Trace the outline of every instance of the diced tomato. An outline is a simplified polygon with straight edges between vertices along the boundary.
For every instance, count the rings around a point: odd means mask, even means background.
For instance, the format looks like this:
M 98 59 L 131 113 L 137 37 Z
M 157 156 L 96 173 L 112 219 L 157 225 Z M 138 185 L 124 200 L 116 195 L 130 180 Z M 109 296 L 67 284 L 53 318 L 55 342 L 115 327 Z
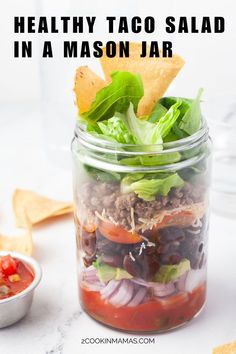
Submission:
M 87 313 L 97 320 L 105 324 L 119 329 L 131 331 L 161 331 L 176 327 L 188 321 L 198 313 L 204 304 L 206 291 L 205 284 L 203 284 L 190 293 L 188 294 L 182 293 L 171 296 L 167 299 L 165 304 L 163 307 L 163 300 L 150 300 L 147 302 L 134 307 L 125 306 L 118 308 L 101 299 L 100 293 L 98 292 L 91 291 L 81 286 L 80 289 L 80 298 L 82 306 Z
M 21 292 L 29 286 L 32 282 L 34 278 L 34 274 L 28 266 L 18 259 L 13 258 L 9 256 L 0 257 L 0 287 L 2 286 L 0 293 L 0 300 L 13 296 Z
M 16 273 L 16 263 L 14 259 L 9 255 L 5 255 L 7 256 L 2 256 L 0 261 L 1 263 L 1 270 L 3 274 L 3 275 L 8 276 Z
M 153 229 L 147 230 L 145 231 L 145 235 L 150 236 L 155 235 L 158 230 L 168 227 L 172 226 L 181 227 L 187 227 L 191 225 L 196 219 L 196 217 L 202 217 L 202 211 L 187 209 L 187 207 L 185 211 L 185 209 L 176 210 L 171 212 L 172 211 L 163 211 L 163 213 L 162 217 L 159 222 L 155 224 L 152 228 Z
M 183 227 L 191 225 L 194 221 L 196 217 L 195 216 L 191 211 L 185 211 L 184 210 L 177 212 L 172 212 L 174 213 L 165 215 L 161 223 L 156 225 L 156 228 L 160 228 L 172 226 L 181 226 Z
M 124 229 L 121 226 L 113 224 L 113 223 L 101 221 L 98 228 L 102 235 L 111 241 L 118 243 L 128 244 L 132 244 L 137 243 L 142 241 L 142 238 L 137 233 L 133 233 Z

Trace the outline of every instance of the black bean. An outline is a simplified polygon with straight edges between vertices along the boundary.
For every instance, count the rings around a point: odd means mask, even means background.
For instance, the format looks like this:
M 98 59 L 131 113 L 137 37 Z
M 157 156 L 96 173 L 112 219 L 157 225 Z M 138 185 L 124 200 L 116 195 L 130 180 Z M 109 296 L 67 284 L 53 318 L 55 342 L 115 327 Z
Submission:
M 140 276 L 142 272 L 141 273 L 141 268 L 137 261 L 132 260 L 130 256 L 128 255 L 127 254 L 124 258 L 123 262 L 123 266 L 126 271 L 135 277 L 139 277 Z
M 103 262 L 109 265 L 109 266 L 116 267 L 122 267 L 123 263 L 123 259 L 122 255 L 117 254 L 115 255 L 109 255 L 103 254 L 101 258 L 102 258 L 102 262 Z
M 89 233 L 83 230 L 81 234 L 82 249 L 83 249 L 85 253 L 89 256 L 93 255 L 96 249 L 96 234 L 94 233 Z
M 203 243 L 201 243 L 198 249 L 199 252 L 201 253 L 203 249 Z

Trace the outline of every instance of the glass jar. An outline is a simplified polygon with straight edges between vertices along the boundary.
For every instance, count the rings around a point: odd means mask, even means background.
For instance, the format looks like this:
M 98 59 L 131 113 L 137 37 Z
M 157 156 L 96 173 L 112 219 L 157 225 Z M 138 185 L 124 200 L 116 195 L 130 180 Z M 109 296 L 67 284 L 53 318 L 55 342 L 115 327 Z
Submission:
M 77 239 L 79 296 L 82 307 L 90 316 L 106 325 L 122 330 L 142 332 L 151 331 L 163 331 L 175 328 L 189 321 L 200 312 L 205 302 L 206 292 L 207 237 L 208 229 L 208 197 L 211 145 L 206 124 L 203 120 L 200 130 L 192 136 L 173 142 L 149 146 L 126 145 L 102 140 L 85 132 L 82 125 L 77 124 L 72 145 L 76 235 Z

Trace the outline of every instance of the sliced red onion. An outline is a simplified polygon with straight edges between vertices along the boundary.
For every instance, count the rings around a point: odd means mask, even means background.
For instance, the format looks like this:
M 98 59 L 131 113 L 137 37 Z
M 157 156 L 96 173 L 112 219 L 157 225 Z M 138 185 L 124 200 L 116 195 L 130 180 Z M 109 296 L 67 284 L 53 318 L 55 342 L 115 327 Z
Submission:
M 148 282 L 140 278 L 133 278 L 131 279 L 134 283 L 150 288 L 156 288 L 160 290 L 161 291 L 165 291 L 166 287 L 166 285 L 170 284 L 174 284 L 172 282 L 166 283 L 168 284 L 153 282 Z
M 82 279 L 87 282 L 92 283 L 98 281 L 96 282 L 100 281 L 99 278 L 98 278 L 96 273 L 97 273 L 96 269 L 92 266 L 89 267 L 84 269 L 82 275 Z
M 137 284 L 140 285 L 147 287 L 150 287 L 150 282 L 146 282 L 146 281 L 140 278 L 133 278 L 131 279 L 132 281 L 133 282 Z
M 142 303 L 147 293 L 147 291 L 146 287 L 140 287 L 133 298 L 132 299 L 128 304 L 127 306 L 132 307 L 134 307 Z
M 91 272 L 96 272 L 96 268 L 92 265 L 90 265 L 90 266 L 84 269 L 84 270 L 86 273 Z
M 101 290 L 101 295 L 102 299 L 109 299 L 115 292 L 119 287 L 121 285 L 121 281 L 111 280 L 110 280 L 108 284 Z
M 203 269 L 191 270 L 189 271 L 186 278 L 185 285 L 185 290 L 188 292 L 192 292 L 194 288 L 195 288 L 201 284 L 206 280 L 206 270 L 205 268 L 201 268 Z
M 81 282 L 82 286 L 85 286 L 88 290 L 93 291 L 100 291 L 104 288 L 104 284 L 101 284 L 103 283 L 97 281 L 93 282 L 85 281 L 84 280 Z
M 125 280 L 122 280 L 120 285 L 117 291 L 112 296 L 109 300 L 110 303 L 115 306 L 119 307 L 127 305 L 131 300 L 133 296 L 134 291 L 134 287 L 132 282 L 128 280 L 124 279 Z
M 180 291 L 184 291 L 185 289 L 185 285 L 188 272 L 185 272 L 184 274 L 179 277 L 175 283 L 176 285 L 176 289 Z
M 158 284 L 155 286 L 153 286 L 153 292 L 154 296 L 159 297 L 163 297 L 168 296 L 174 293 L 175 291 L 175 287 L 174 283 L 170 282 L 166 284 Z

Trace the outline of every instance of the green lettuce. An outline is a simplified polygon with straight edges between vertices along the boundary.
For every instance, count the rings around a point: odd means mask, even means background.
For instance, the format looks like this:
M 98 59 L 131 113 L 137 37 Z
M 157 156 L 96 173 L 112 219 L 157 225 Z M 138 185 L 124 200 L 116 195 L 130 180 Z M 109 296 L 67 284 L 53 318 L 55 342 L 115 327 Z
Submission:
M 195 99 L 193 100 L 188 109 L 185 113 L 179 124 L 179 128 L 184 131 L 189 135 L 191 135 L 198 131 L 200 127 L 201 123 L 201 118 L 200 101 L 203 90 L 204 89 L 199 89 L 199 90 Z
M 169 110 L 172 107 L 178 102 L 181 101 L 181 103 L 178 108 L 180 113 L 177 120 L 173 125 L 171 131 L 166 135 L 165 141 L 172 141 L 187 137 L 188 136 L 193 134 L 199 130 L 201 123 L 201 118 L 200 101 L 203 90 L 200 88 L 195 99 L 191 99 L 174 97 L 164 97 L 160 99 L 156 106 L 162 106 Z M 161 117 L 156 117 L 157 122 Z M 148 120 L 152 118 L 150 117 Z M 155 106 L 154 109 L 155 112 Z
M 156 155 L 152 156 L 138 156 L 129 158 L 125 158 L 120 160 L 120 163 L 124 165 L 137 166 L 141 165 L 146 166 L 158 166 L 173 163 L 180 161 L 182 155 L 178 152 L 172 152 L 174 153 L 169 153 Z
M 133 278 L 133 276 L 123 269 L 118 267 L 113 267 L 102 262 L 100 258 L 98 258 L 94 263 L 93 261 L 93 266 L 95 267 L 97 271 L 97 275 L 100 281 L 105 282 L 107 282 L 113 279 L 116 280 L 129 279 Z
M 180 99 L 177 99 L 177 102 L 171 106 L 164 116 L 162 116 L 156 124 L 159 129 L 160 135 L 164 138 L 169 134 L 172 127 L 176 121 L 180 113 L 180 110 L 178 109 L 182 102 Z
M 158 122 L 154 124 L 147 120 L 137 118 L 134 112 L 132 102 L 130 105 L 126 113 L 122 117 L 127 128 L 135 137 L 138 144 L 151 145 L 156 144 L 160 144 L 159 150 L 162 150 L 163 139 L 170 131 L 173 125 L 179 116 L 179 112 L 178 108 L 181 104 L 181 101 L 179 100 L 162 116 Z
M 127 129 L 124 123 L 120 117 L 115 116 L 111 118 L 97 123 L 103 135 L 109 137 L 115 141 L 119 143 L 126 144 L 135 144 L 136 140 L 132 133 Z
M 127 111 L 122 117 L 124 123 L 129 131 L 135 136 L 137 145 L 138 144 L 142 144 L 146 145 L 155 144 L 162 144 L 162 139 L 159 130 L 156 125 L 149 122 L 145 120 L 140 119 L 136 117 L 132 103 L 131 102 Z M 162 149 L 162 147 L 159 148 Z
M 122 175 L 116 172 L 112 171 L 104 171 L 88 165 L 84 165 L 84 167 L 87 172 L 91 177 L 97 181 L 104 182 L 118 182 L 122 179 Z
M 161 179 L 161 173 L 159 178 L 146 178 L 148 177 L 143 178 L 143 174 L 139 174 L 129 175 L 123 178 L 121 182 L 121 193 L 128 193 L 133 192 L 137 194 L 139 198 L 144 200 L 149 201 L 155 200 L 156 195 L 166 196 L 169 192 L 171 188 L 176 187 L 174 188 L 183 187 L 184 183 L 183 179 L 176 173 L 175 173 Z
M 168 109 L 158 101 L 153 108 L 150 114 L 147 119 L 148 119 L 149 122 L 154 123 L 158 122 L 160 118 L 164 116 L 167 113 Z
M 132 73 L 128 72 L 117 71 L 112 73 L 111 76 L 112 82 L 107 86 L 98 91 L 96 95 L 95 99 L 92 103 L 89 110 L 80 116 L 87 121 L 91 122 L 95 122 L 100 120 L 104 120 L 114 116 L 115 112 L 121 113 L 126 112 L 131 102 L 133 105 L 135 113 L 136 111 L 140 100 L 144 93 L 143 86 L 140 76 Z
M 180 263 L 179 264 L 169 265 L 162 265 L 159 270 L 155 275 L 153 280 L 159 283 L 167 283 L 175 280 L 190 270 L 190 261 L 187 259 L 182 259 Z

